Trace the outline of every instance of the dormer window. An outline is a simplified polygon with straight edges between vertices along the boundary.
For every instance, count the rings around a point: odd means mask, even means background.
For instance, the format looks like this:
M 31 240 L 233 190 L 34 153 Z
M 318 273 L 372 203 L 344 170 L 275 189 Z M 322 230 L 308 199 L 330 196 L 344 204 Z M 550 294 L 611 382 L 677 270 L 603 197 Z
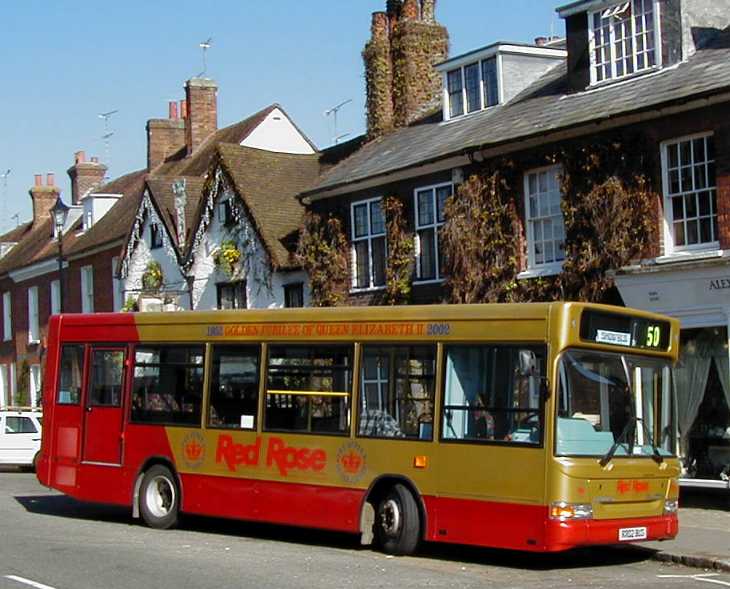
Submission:
M 656 0 L 631 0 L 617 3 L 589 14 L 591 54 L 591 84 L 625 77 L 657 66 L 662 53 L 656 49 L 660 46 L 658 35 L 657 16 L 654 4 Z
M 162 247 L 163 245 L 162 233 L 160 225 L 156 223 L 150 223 L 150 249 L 157 249 Z
M 473 62 L 447 72 L 448 107 L 449 119 L 472 113 L 498 104 L 499 99 L 496 57 Z
M 229 199 L 220 202 L 218 206 L 218 214 L 221 225 L 228 227 L 234 225 L 236 221 L 233 212 L 233 202 Z

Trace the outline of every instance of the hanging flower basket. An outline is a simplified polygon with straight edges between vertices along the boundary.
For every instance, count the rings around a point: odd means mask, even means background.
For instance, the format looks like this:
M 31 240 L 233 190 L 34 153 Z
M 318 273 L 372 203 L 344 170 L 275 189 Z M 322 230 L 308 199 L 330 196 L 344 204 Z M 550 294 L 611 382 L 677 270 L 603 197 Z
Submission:
M 236 243 L 230 240 L 227 240 L 222 242 L 220 247 L 214 255 L 214 262 L 217 268 L 221 270 L 227 277 L 231 278 L 234 274 L 241 257 L 241 253 Z
M 149 262 L 145 271 L 142 277 L 142 285 L 144 290 L 151 291 L 158 291 L 161 287 L 163 283 L 163 274 L 159 262 L 152 261 Z

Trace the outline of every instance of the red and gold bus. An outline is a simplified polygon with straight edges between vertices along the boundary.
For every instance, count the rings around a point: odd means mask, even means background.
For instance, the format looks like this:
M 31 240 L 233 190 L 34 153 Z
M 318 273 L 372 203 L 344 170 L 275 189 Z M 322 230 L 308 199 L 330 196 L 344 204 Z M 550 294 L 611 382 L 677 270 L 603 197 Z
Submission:
M 676 320 L 628 309 L 573 303 L 78 315 L 51 318 L 44 392 L 44 430 L 38 480 L 80 500 L 124 505 L 155 529 L 172 527 L 180 512 L 351 532 L 393 554 L 413 553 L 421 540 L 547 552 L 579 546 L 673 538 L 677 533 L 678 463 L 676 452 L 676 410 L 672 400 L 671 367 L 677 357 L 679 326 Z

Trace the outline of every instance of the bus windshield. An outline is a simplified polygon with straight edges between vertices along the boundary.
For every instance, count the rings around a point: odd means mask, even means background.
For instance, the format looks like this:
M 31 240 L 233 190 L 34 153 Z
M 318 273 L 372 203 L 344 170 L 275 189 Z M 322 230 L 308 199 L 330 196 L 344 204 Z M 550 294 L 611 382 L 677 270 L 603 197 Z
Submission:
M 674 455 L 675 423 L 671 392 L 671 370 L 669 361 L 630 355 L 571 350 L 562 355 L 559 365 L 559 404 L 556 428 L 556 455 L 561 456 L 669 456 Z

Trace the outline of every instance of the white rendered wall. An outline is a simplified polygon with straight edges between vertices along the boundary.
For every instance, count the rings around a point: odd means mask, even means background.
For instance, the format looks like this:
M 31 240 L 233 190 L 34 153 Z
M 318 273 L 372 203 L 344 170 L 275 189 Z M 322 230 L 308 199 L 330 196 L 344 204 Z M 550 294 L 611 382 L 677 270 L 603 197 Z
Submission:
M 164 225 L 160 220 L 153 207 L 147 207 L 147 215 L 141 226 L 140 236 L 128 261 L 126 276 L 122 276 L 123 304 L 128 297 L 136 298 L 142 288 L 142 277 L 150 261 L 156 261 L 160 264 L 163 275 L 163 285 L 162 292 L 169 291 L 187 291 L 187 284 L 184 276 L 178 264 L 173 245 Z M 150 249 L 150 232 L 149 227 L 151 223 L 157 223 L 161 230 L 163 243 L 161 248 Z M 185 309 L 189 309 L 189 297 L 186 292 L 176 292 L 178 305 Z
M 240 145 L 280 153 L 303 154 L 313 154 L 314 150 L 285 114 L 279 109 L 274 109 L 251 133 Z
M 306 286 L 306 276 L 304 272 L 271 272 L 269 257 L 259 238 L 257 233 L 245 215 L 240 214 L 235 225 L 224 227 L 218 215 L 218 203 L 227 198 L 238 199 L 230 190 L 225 190 L 215 202 L 211 219 L 194 252 L 190 273 L 193 278 L 193 309 L 198 310 L 211 310 L 217 308 L 217 284 L 246 279 L 247 308 L 279 308 L 284 306 L 284 285 L 294 282 L 303 282 L 305 286 L 304 300 L 307 305 L 309 301 L 309 292 Z M 243 252 L 239 270 L 233 277 L 229 277 L 215 267 L 214 256 L 221 243 L 227 240 L 238 240 L 240 248 Z

